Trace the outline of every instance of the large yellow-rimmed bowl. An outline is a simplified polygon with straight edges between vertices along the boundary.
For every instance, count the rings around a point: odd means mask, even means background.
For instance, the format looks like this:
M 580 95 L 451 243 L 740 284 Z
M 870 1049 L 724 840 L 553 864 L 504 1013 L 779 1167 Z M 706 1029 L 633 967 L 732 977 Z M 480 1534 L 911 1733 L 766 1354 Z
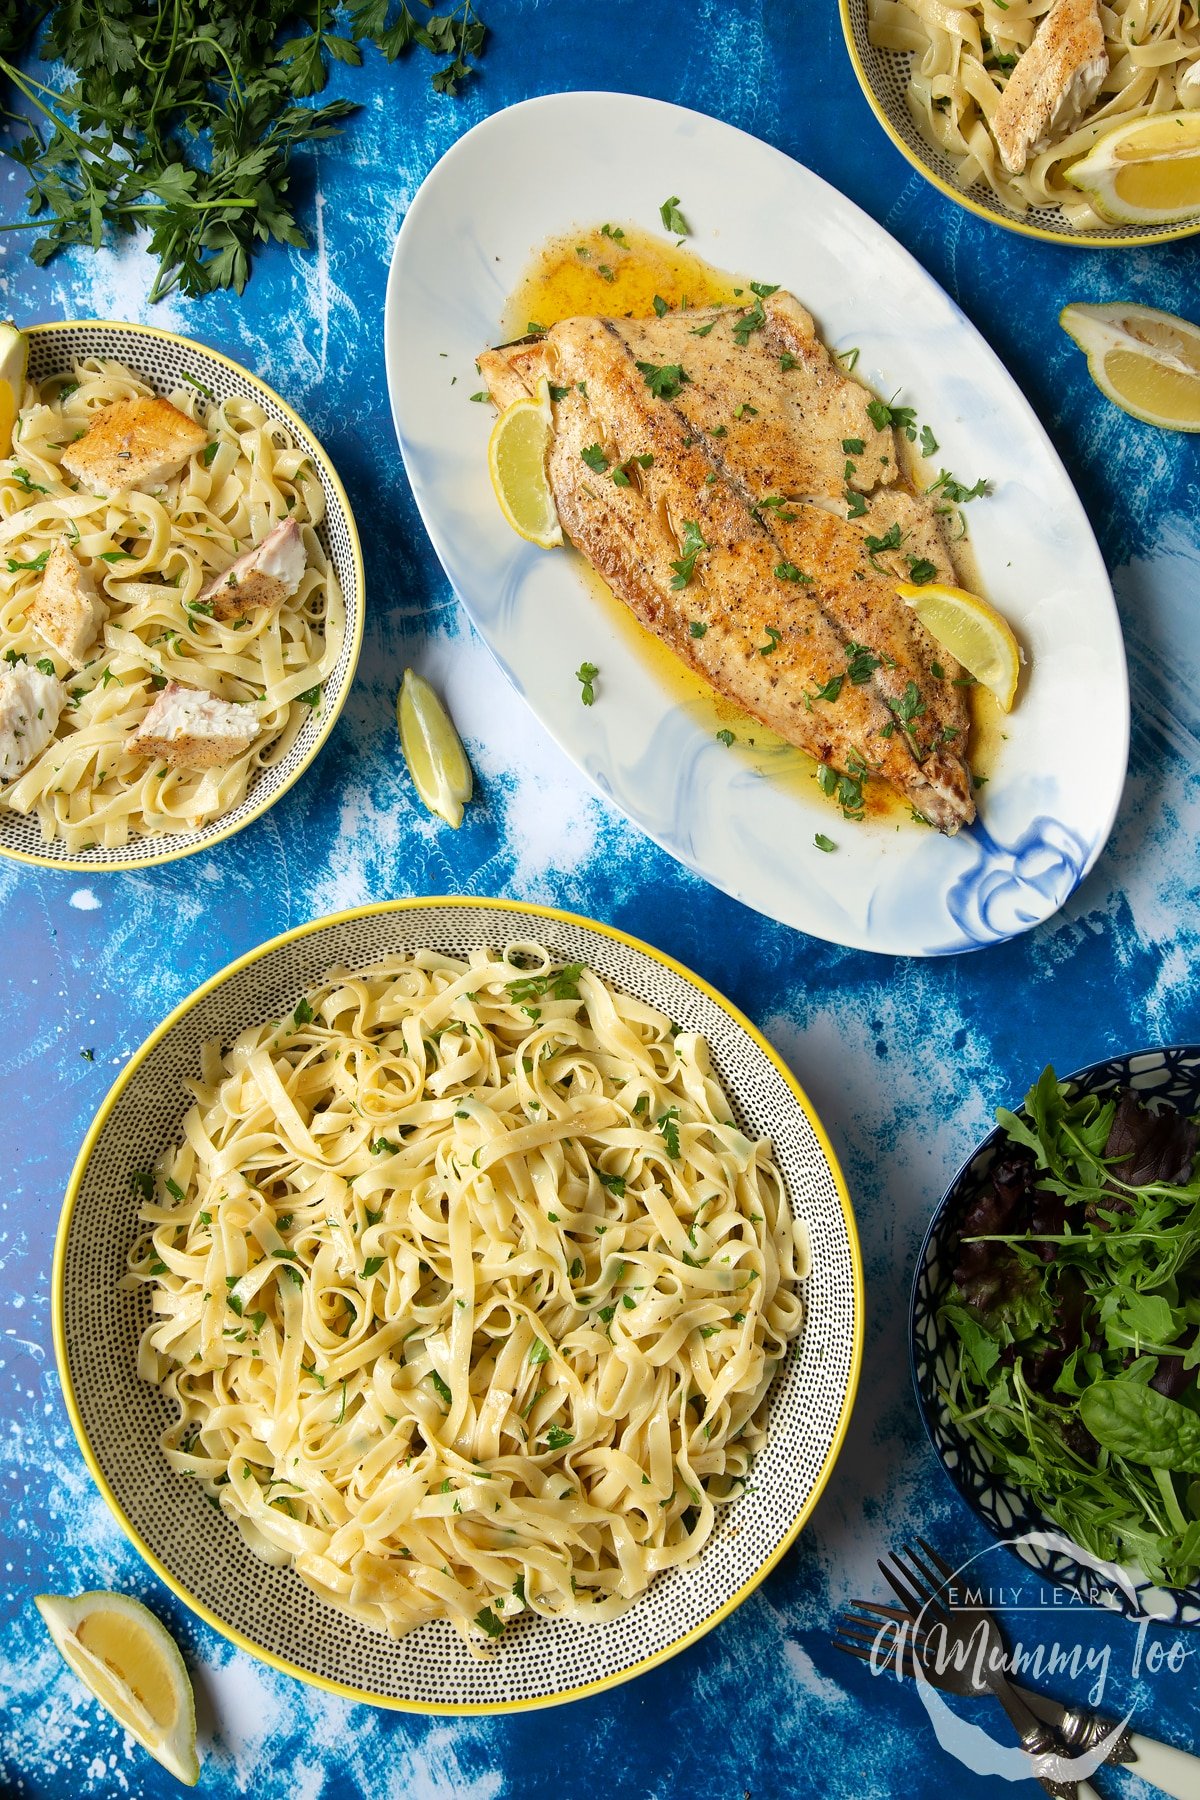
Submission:
M 844 1439 L 860 1368 L 863 1322 L 862 1269 L 852 1209 L 832 1147 L 804 1091 L 759 1031 L 709 984 L 650 946 L 609 927 L 557 910 L 500 900 L 419 899 L 390 902 L 339 914 L 278 936 L 214 976 L 173 1012 L 134 1055 L 102 1104 L 75 1164 L 58 1232 L 53 1285 L 55 1347 L 70 1416 L 89 1468 L 117 1519 L 147 1561 L 187 1605 L 241 1647 L 277 1668 L 353 1699 L 430 1714 L 491 1712 L 541 1707 L 613 1686 L 675 1654 L 731 1613 L 787 1551 L 817 1502 Z M 318 1599 L 293 1572 L 257 1561 L 233 1523 L 210 1505 L 198 1485 L 170 1469 L 158 1440 L 174 1409 L 136 1370 L 137 1345 L 150 1311 L 147 1293 L 121 1287 L 127 1251 L 138 1231 L 131 1171 L 151 1166 L 177 1138 L 188 1103 L 183 1081 L 199 1072 L 202 1046 L 212 1038 L 227 1045 L 244 1027 L 287 1014 L 334 967 L 366 967 L 386 955 L 430 948 L 453 954 L 530 940 L 545 944 L 557 960 L 586 962 L 611 984 L 660 1008 L 683 1027 L 703 1034 L 739 1125 L 749 1134 L 770 1136 L 795 1214 L 806 1222 L 813 1247 L 804 1325 L 771 1389 L 768 1441 L 753 1468 L 749 1490 L 729 1506 L 695 1567 L 667 1572 L 617 1621 L 594 1626 L 523 1616 L 512 1624 L 489 1661 L 476 1661 L 447 1622 L 428 1623 L 398 1641 L 361 1625 Z
M 75 320 L 26 326 L 29 348 L 28 378 L 35 383 L 69 370 L 75 361 L 88 355 L 119 360 L 162 396 L 188 385 L 222 400 L 236 395 L 255 402 L 313 464 L 325 497 L 325 517 L 316 534 L 338 578 L 345 606 L 345 630 L 338 661 L 324 683 L 319 705 L 313 708 L 284 757 L 254 774 L 242 802 L 206 824 L 186 832 L 132 837 L 121 847 L 69 851 L 58 841 L 45 842 L 37 818 L 0 807 L 0 854 L 40 866 L 80 871 L 127 871 L 170 861 L 212 847 L 258 818 L 302 776 L 331 732 L 353 680 L 361 645 L 364 611 L 364 572 L 358 533 L 347 494 L 326 451 L 298 414 L 270 387 L 233 360 L 193 340 L 153 326 L 101 320 Z
M 1111 224 L 1087 229 L 1075 228 L 1057 208 L 1041 207 L 1021 213 L 1003 204 L 983 182 L 966 189 L 959 179 L 953 161 L 922 134 L 907 101 L 911 54 L 873 46 L 869 36 L 869 0 L 838 0 L 842 27 L 855 75 L 876 118 L 901 154 L 946 197 L 973 213 L 1007 229 L 1042 240 L 1089 248 L 1131 248 L 1170 241 L 1200 233 L 1200 214 L 1182 222 L 1157 226 Z

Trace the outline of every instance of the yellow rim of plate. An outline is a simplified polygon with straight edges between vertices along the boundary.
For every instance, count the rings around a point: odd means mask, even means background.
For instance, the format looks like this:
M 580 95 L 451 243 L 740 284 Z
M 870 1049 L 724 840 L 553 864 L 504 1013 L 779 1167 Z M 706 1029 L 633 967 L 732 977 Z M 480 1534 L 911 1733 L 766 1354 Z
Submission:
M 167 1587 L 194 1613 L 240 1649 L 281 1672 L 349 1700 L 395 1710 L 435 1716 L 487 1715 L 537 1710 L 612 1689 L 662 1663 L 694 1643 L 734 1611 L 755 1590 L 793 1544 L 825 1488 L 843 1444 L 856 1395 L 861 1368 L 864 1330 L 864 1276 L 856 1223 L 846 1183 L 831 1142 L 803 1087 L 761 1031 L 713 985 L 666 953 L 620 929 L 567 910 L 508 899 L 436 896 L 398 899 L 346 909 L 280 933 L 215 973 L 178 1004 L 133 1054 L 103 1100 L 74 1163 L 57 1229 L 52 1276 L 52 1318 L 55 1355 L 70 1421 L 87 1466 L 106 1504 L 136 1549 Z M 190 1010 L 227 980 L 284 946 L 335 924 L 427 907 L 499 910 L 562 922 L 591 931 L 644 954 L 695 986 L 724 1010 L 770 1060 L 799 1104 L 830 1167 L 841 1207 L 850 1252 L 855 1315 L 849 1378 L 835 1432 L 811 1493 L 776 1549 L 718 1610 L 665 1647 L 619 1673 L 554 1694 L 507 1702 L 436 1705 L 373 1693 L 312 1673 L 257 1645 L 197 1600 L 152 1552 L 123 1511 L 101 1469 L 87 1437 L 71 1383 L 64 1333 L 64 1290 L 66 1245 L 71 1220 L 90 1156 L 113 1108 L 149 1054 Z
M 1189 221 L 1146 231 L 1134 236 L 1117 236 L 1096 231 L 1082 232 L 1056 232 L 1008 214 L 972 197 L 970 192 L 947 181 L 922 159 L 896 128 L 873 88 L 859 52 L 850 15 L 851 0 L 839 0 L 839 9 L 844 39 L 857 80 L 875 117 L 895 146 L 909 163 L 946 197 L 979 217 L 1008 230 L 1046 242 L 1085 249 L 1131 249 L 1169 242 L 1200 233 L 1200 214 Z
M 206 344 L 160 327 L 125 321 L 94 319 L 77 319 L 36 324 L 22 328 L 31 341 L 82 328 L 119 330 L 166 341 L 204 354 L 264 392 L 289 422 L 309 438 L 324 464 L 324 470 L 345 514 L 358 593 L 357 616 L 345 678 L 310 749 L 294 772 L 240 820 L 223 826 L 197 844 L 165 850 L 155 855 L 101 863 L 73 858 L 59 858 L 0 845 L 0 856 L 41 868 L 102 875 L 136 871 L 160 865 L 209 850 L 256 821 L 306 773 L 335 725 L 354 681 L 361 648 L 365 617 L 365 572 L 357 526 L 347 493 L 326 449 L 302 418 L 274 389 L 243 365 Z

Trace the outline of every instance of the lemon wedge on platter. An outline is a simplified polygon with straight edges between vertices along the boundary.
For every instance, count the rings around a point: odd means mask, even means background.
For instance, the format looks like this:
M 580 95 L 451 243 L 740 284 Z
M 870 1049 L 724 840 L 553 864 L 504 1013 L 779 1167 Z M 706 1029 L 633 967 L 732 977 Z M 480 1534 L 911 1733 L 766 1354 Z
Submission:
M 13 446 L 13 431 L 22 401 L 28 362 L 28 341 L 24 333 L 10 323 L 2 323 L 0 327 L 0 457 L 11 453 Z
M 1071 303 L 1060 312 L 1060 324 L 1087 355 L 1089 372 L 1100 389 L 1119 407 L 1143 421 L 1167 429 L 1191 432 L 1200 431 L 1200 328 L 1184 319 L 1131 301 L 1099 304 Z
M 1183 221 L 1200 212 L 1200 112 L 1181 111 L 1140 118 L 1108 130 L 1098 138 L 1086 155 L 1063 170 L 1066 180 L 1085 193 L 1095 211 L 1108 222 L 1135 224 L 1167 224 Z
M 92 1695 L 159 1762 L 187 1786 L 195 1786 L 199 1776 L 193 1691 L 180 1651 L 164 1625 L 142 1603 L 124 1594 L 96 1590 L 79 1596 L 36 1595 L 36 1605 L 58 1650 Z
M 540 378 L 535 396 L 519 398 L 502 412 L 493 427 L 488 448 L 489 471 L 496 496 L 507 522 L 520 536 L 544 549 L 561 545 L 563 536 L 547 474 L 547 457 L 553 433 L 553 417 L 547 378 Z
M 1011 711 L 1020 675 L 1022 651 L 1008 623 L 985 599 L 964 589 L 948 585 L 900 583 L 896 590 L 934 639 L 952 654 L 975 679 L 994 695 L 1004 713 Z
M 402 750 L 419 797 L 427 808 L 457 830 L 462 821 L 464 806 L 473 793 L 473 775 L 462 742 L 438 695 L 426 680 L 410 668 L 405 671 L 397 702 L 397 717 Z

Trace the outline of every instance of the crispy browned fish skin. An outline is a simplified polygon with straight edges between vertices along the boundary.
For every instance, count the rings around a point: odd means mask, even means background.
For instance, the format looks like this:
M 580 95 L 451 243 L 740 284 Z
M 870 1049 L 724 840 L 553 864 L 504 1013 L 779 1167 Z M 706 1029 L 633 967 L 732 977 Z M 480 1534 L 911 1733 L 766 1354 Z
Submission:
M 763 324 L 738 341 L 739 309 L 714 309 L 656 320 L 568 319 L 536 343 L 482 354 L 479 365 L 496 404 L 507 405 L 547 374 L 558 392 L 548 473 L 563 528 L 640 620 L 719 691 L 820 761 L 856 776 L 865 768 L 900 790 L 923 817 L 949 833 L 975 816 L 964 752 L 969 728 L 958 664 L 936 646 L 894 591 L 896 575 L 908 572 L 893 550 L 868 553 L 866 533 L 882 539 L 894 520 L 922 546 L 934 545 L 939 573 L 954 573 L 932 508 L 896 487 L 898 450 L 891 427 L 879 431 L 866 411 L 872 396 L 842 374 L 817 339 L 810 317 L 789 295 L 766 300 Z M 637 363 L 682 365 L 689 377 L 671 399 L 656 399 Z M 695 522 L 705 542 L 686 586 L 674 586 L 687 522 Z M 875 492 L 859 526 L 845 518 L 846 479 L 867 480 Z M 594 444 L 629 475 L 628 487 L 590 469 L 581 454 Z M 851 681 L 850 645 L 864 645 L 879 662 L 867 681 Z

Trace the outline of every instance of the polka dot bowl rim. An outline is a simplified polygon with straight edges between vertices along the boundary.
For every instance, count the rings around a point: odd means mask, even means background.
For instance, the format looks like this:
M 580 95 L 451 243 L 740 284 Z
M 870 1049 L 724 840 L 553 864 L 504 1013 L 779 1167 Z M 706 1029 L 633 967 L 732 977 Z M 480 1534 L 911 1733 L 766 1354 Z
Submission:
M 1004 1127 L 997 1125 L 979 1142 L 958 1168 L 930 1219 L 916 1258 L 909 1309 L 909 1361 L 916 1401 L 926 1435 L 944 1473 L 980 1522 L 1040 1577 L 1089 1603 L 1137 1619 L 1147 1618 L 1177 1626 L 1200 1626 L 1200 1581 L 1180 1590 L 1165 1590 L 1150 1582 L 1139 1568 L 1127 1566 L 1115 1581 L 1083 1550 L 1072 1556 L 1067 1535 L 1020 1489 L 989 1471 L 977 1446 L 953 1426 L 936 1391 L 951 1367 L 948 1334 L 937 1326 L 936 1305 L 947 1283 L 952 1234 L 968 1199 L 978 1193 L 1005 1141 Z M 1200 1108 L 1200 1045 L 1152 1046 L 1099 1059 L 1059 1078 L 1089 1092 L 1108 1094 L 1128 1084 L 1144 1095 L 1157 1095 L 1183 1102 L 1193 1112 Z M 1055 1547 L 1040 1541 L 1040 1534 L 1053 1534 Z M 1023 1115 L 1023 1105 L 1011 1109 Z
M 830 1476 L 848 1427 L 863 1351 L 863 1274 L 853 1210 L 833 1148 L 804 1090 L 762 1033 L 708 982 L 656 948 L 614 927 L 564 911 L 511 900 L 437 897 L 377 902 L 298 926 L 252 950 L 207 980 L 169 1015 L 131 1057 L 99 1109 L 75 1162 L 57 1232 L 52 1288 L 55 1351 L 66 1404 L 84 1459 L 114 1517 L 152 1569 L 189 1608 L 251 1656 L 348 1699 L 428 1714 L 496 1713 L 550 1705 L 612 1687 L 674 1655 L 719 1623 L 753 1591 L 794 1542 Z M 502 1655 L 482 1664 L 470 1656 L 449 1623 L 437 1621 L 394 1641 L 322 1603 L 293 1573 L 257 1562 L 233 1525 L 156 1453 L 157 1436 L 172 1414 L 167 1402 L 136 1374 L 136 1345 L 147 1319 L 148 1295 L 120 1288 L 125 1253 L 137 1230 L 130 1170 L 150 1166 L 176 1136 L 188 1102 L 181 1082 L 196 1071 L 205 1040 L 229 1041 L 248 1023 L 283 1015 L 337 963 L 363 967 L 388 950 L 459 949 L 535 938 L 562 960 L 585 960 L 607 979 L 705 1036 L 734 1117 L 749 1131 L 770 1135 L 794 1210 L 809 1225 L 814 1264 L 805 1284 L 806 1322 L 771 1387 L 768 1441 L 755 1459 L 750 1488 L 724 1509 L 717 1530 L 693 1568 L 667 1571 L 621 1617 L 602 1627 L 523 1617 L 508 1628 Z
M 340 582 L 345 609 L 345 630 L 338 661 L 324 683 L 319 711 L 306 721 L 282 761 L 260 771 L 238 804 L 205 824 L 183 833 L 131 837 L 124 846 L 69 852 L 60 841 L 44 842 L 36 817 L 0 807 L 0 856 L 41 868 L 98 873 L 129 873 L 209 850 L 257 820 L 305 774 L 332 732 L 352 685 L 360 653 L 364 624 L 365 574 L 359 535 L 348 495 L 325 448 L 296 410 L 263 380 L 229 356 L 194 339 L 160 327 L 118 320 L 73 319 L 35 323 L 21 327 L 29 341 L 31 379 L 43 380 L 67 364 L 72 355 L 97 354 L 124 362 L 162 395 L 184 382 L 184 370 L 220 397 L 235 395 L 258 402 L 274 424 L 284 427 L 313 464 L 325 495 L 326 515 L 317 533 Z

